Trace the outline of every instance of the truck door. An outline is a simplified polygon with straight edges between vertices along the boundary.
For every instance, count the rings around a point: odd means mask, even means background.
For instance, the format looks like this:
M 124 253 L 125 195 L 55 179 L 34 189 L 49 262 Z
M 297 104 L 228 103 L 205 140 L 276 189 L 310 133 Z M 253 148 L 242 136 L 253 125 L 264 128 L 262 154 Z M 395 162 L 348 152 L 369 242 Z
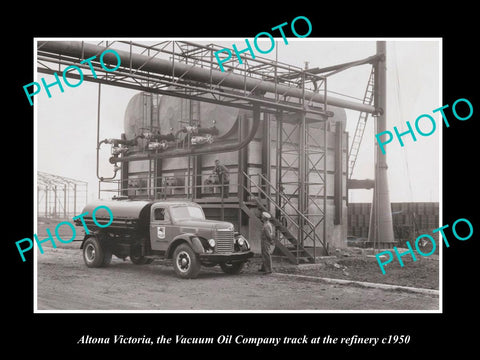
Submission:
M 168 208 L 159 204 L 158 206 L 153 205 L 151 209 L 150 234 L 151 247 L 153 251 L 154 250 L 166 251 L 168 245 L 172 238 L 172 226 L 171 217 Z

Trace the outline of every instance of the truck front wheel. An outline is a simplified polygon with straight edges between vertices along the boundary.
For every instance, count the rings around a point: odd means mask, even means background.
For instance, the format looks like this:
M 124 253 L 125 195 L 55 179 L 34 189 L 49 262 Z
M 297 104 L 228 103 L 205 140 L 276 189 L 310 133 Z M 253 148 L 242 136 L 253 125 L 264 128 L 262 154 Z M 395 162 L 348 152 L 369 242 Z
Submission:
M 87 267 L 95 268 L 108 266 L 110 264 L 112 257 L 112 253 L 106 248 L 101 244 L 100 240 L 96 237 L 90 237 L 83 243 L 83 255 L 84 261 Z
M 173 263 L 174 269 L 177 275 L 182 278 L 195 278 L 199 275 L 201 265 L 198 257 L 190 246 L 186 244 L 180 244 L 175 250 L 173 256 Z

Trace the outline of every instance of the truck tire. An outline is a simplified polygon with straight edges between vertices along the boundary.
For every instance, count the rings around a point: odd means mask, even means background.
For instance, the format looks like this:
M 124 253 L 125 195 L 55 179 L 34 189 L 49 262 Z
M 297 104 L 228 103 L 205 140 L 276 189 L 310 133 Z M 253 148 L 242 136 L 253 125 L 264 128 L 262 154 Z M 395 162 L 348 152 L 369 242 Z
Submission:
M 142 265 L 149 264 L 153 262 L 153 259 L 144 257 L 145 256 L 140 256 L 130 255 L 130 259 L 133 264 L 138 265 Z
M 174 269 L 177 275 L 182 278 L 196 278 L 200 271 L 201 265 L 197 255 L 193 250 L 188 244 L 181 244 L 175 248 L 173 256 L 173 263 Z
M 97 237 L 90 237 L 83 243 L 83 255 L 84 261 L 87 267 L 95 268 L 108 266 L 110 263 L 112 258 L 112 254 L 110 250 L 106 249 L 101 243 Z
M 236 262 L 234 263 L 221 263 L 220 266 L 223 271 L 224 272 L 228 274 L 239 274 L 243 269 L 245 262 Z

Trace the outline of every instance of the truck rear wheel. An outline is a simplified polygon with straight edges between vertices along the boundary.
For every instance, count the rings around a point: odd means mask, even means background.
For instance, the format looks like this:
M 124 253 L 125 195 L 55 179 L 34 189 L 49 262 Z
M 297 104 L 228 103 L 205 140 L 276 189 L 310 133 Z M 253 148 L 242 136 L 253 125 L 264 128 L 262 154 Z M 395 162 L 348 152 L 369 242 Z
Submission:
M 108 266 L 110 264 L 112 257 L 112 253 L 101 244 L 100 240 L 96 237 L 90 237 L 83 243 L 83 255 L 84 261 L 87 267 L 95 268 Z
M 177 275 L 182 278 L 196 278 L 200 271 L 201 265 L 199 260 L 197 256 L 193 250 L 189 245 L 185 244 L 180 244 L 175 250 L 173 256 L 173 263 L 174 269 Z
M 221 263 L 220 266 L 223 271 L 228 274 L 239 274 L 243 269 L 245 262 L 237 262 L 233 263 Z

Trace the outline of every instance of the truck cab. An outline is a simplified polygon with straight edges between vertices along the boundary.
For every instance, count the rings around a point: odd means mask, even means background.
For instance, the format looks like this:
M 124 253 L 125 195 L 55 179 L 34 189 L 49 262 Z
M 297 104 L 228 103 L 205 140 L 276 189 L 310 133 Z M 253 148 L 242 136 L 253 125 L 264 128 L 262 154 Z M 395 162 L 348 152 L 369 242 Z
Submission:
M 233 224 L 222 221 L 207 220 L 201 207 L 197 203 L 186 201 L 150 201 L 128 200 L 101 200 L 88 204 L 82 212 L 92 214 L 92 209 L 102 206 L 108 207 L 113 215 L 113 219 L 108 227 L 101 227 L 102 221 L 109 220 L 110 216 L 105 208 L 96 212 L 95 219 L 87 214 L 81 219 L 76 220 L 76 226 L 84 225 L 85 233 L 81 246 L 85 263 L 88 267 L 100 267 L 109 265 L 113 255 L 123 259 L 129 258 L 134 264 L 141 265 L 150 263 L 156 259 L 172 259 L 175 272 L 180 278 L 196 278 L 202 266 L 210 267 L 219 265 L 225 273 L 239 274 L 247 260 L 253 256 L 248 240 L 234 230 Z

